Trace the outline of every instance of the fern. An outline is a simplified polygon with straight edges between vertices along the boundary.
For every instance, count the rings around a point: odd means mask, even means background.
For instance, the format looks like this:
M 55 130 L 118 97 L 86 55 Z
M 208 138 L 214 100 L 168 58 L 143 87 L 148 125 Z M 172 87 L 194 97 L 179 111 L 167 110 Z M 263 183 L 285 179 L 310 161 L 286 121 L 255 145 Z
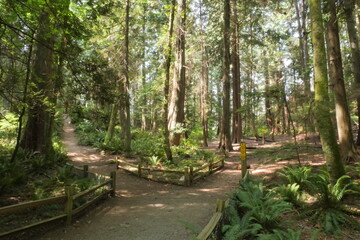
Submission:
M 222 229 L 222 230 L 225 234 L 223 238 L 225 240 L 235 240 L 239 239 L 254 236 L 258 234 L 262 228 L 261 224 L 253 223 L 251 221 L 251 215 L 248 213 L 241 218 L 235 218 L 237 222 L 236 223 L 232 222 L 232 225 L 224 225 Z
M 233 197 L 230 201 L 228 206 L 225 211 L 225 224 L 222 229 L 224 235 L 224 239 L 236 239 L 247 238 L 251 239 L 256 237 L 259 233 L 269 232 L 278 227 L 279 219 L 280 215 L 285 211 L 290 210 L 290 204 L 278 198 L 274 193 L 266 191 L 262 182 L 254 181 L 249 174 L 240 184 L 240 188 L 234 193 Z
M 280 196 L 286 201 L 293 204 L 295 206 L 299 207 L 303 206 L 303 195 L 301 191 L 299 189 L 300 187 L 301 186 L 296 183 L 291 184 L 283 185 L 282 185 L 274 189 L 275 191 L 279 192 Z
M 360 229 L 360 224 L 356 220 L 347 215 L 343 209 L 344 209 L 343 197 L 347 194 L 355 192 L 352 189 L 354 183 L 350 181 L 350 177 L 346 175 L 343 176 L 338 179 L 335 184 L 331 183 L 329 174 L 326 170 L 322 170 L 317 174 L 310 177 L 312 183 L 309 188 L 317 197 L 317 201 L 314 203 L 313 208 L 310 212 L 313 216 L 313 218 L 321 223 L 323 230 L 327 233 L 333 234 L 341 232 L 341 227 L 344 226 Z
M 287 180 L 289 184 L 293 184 L 295 183 L 299 185 L 300 186 L 300 190 L 305 190 L 308 185 L 310 184 L 309 179 L 309 178 L 311 174 L 311 167 L 309 166 L 304 166 L 298 167 L 300 166 L 293 166 L 291 165 L 286 167 L 278 174 L 283 177 Z
M 259 234 L 257 239 L 260 240 L 300 240 L 301 238 L 301 232 L 292 230 L 293 229 L 287 229 L 286 231 L 278 230 L 280 229 L 275 229 L 272 234 Z
M 277 199 L 277 196 L 271 192 L 266 192 L 262 183 L 251 182 L 247 184 L 247 189 L 241 190 L 236 191 L 235 196 L 239 200 L 238 205 L 243 208 L 250 213 L 252 221 L 257 223 L 261 225 L 265 230 L 269 230 L 277 226 L 279 216 L 285 211 L 290 210 L 291 208 L 290 204 L 280 199 Z

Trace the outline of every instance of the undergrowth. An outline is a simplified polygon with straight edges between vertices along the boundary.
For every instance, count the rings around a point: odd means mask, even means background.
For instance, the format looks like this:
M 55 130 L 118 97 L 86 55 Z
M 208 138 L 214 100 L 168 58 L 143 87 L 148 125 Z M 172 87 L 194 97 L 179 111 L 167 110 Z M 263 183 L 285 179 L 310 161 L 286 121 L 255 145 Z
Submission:
M 358 186 L 349 176 L 345 175 L 338 179 L 335 183 L 331 183 L 329 173 L 323 168 L 317 169 L 313 169 L 309 166 L 295 167 L 297 166 L 288 166 L 277 174 L 282 177 L 283 181 L 276 184 L 272 183 L 269 185 L 263 183 L 262 181 L 256 180 L 250 175 L 241 181 L 239 187 L 229 201 L 229 206 L 225 209 L 222 229 L 223 239 L 227 240 L 232 239 L 302 239 L 302 233 L 298 228 L 294 228 L 294 223 L 302 219 L 310 222 L 311 224 L 319 226 L 319 230 L 307 234 L 308 239 L 316 239 L 320 230 L 324 234 L 342 236 L 344 229 L 359 231 L 360 225 L 358 221 L 351 216 L 351 211 L 347 208 L 346 199 L 359 195 Z M 355 168 L 353 172 L 358 171 Z

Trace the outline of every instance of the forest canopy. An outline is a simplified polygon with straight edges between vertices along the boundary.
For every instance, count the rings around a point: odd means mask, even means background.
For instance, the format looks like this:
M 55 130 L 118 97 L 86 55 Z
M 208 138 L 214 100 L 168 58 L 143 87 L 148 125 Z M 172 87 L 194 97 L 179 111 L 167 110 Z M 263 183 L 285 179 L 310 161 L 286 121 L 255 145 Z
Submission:
M 251 0 L 247 1 L 227 0 L 122 0 L 53 0 L 0 0 L 0 102 L 1 160 L 13 163 L 23 160 L 23 154 L 36 153 L 54 158 L 57 151 L 54 140 L 62 114 L 66 114 L 87 133 L 83 141 L 114 152 L 118 151 L 130 154 L 144 147 L 139 145 L 139 138 L 156 139 L 155 150 L 150 153 L 164 161 L 173 161 L 173 152 L 176 147 L 194 144 L 206 146 L 208 142 L 219 138 L 219 147 L 231 151 L 232 145 L 249 136 L 264 137 L 274 140 L 274 136 L 281 134 L 297 135 L 319 132 L 331 176 L 336 179 L 344 174 L 343 161 L 357 158 L 356 146 L 360 145 L 359 125 L 360 101 L 359 89 L 360 79 L 360 54 L 359 45 L 360 27 L 359 0 L 340 1 L 332 0 Z

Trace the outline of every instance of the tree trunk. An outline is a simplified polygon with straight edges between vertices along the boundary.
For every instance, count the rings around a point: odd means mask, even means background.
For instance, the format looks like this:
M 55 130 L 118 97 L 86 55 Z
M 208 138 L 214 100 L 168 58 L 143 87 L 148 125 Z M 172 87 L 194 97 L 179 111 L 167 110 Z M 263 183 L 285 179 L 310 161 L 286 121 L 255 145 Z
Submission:
M 124 75 L 125 79 L 124 90 L 124 96 L 125 118 L 125 129 L 123 129 L 123 130 L 125 134 L 125 140 L 124 151 L 126 152 L 130 152 L 131 150 L 131 128 L 130 107 L 130 89 L 129 68 L 129 23 L 130 19 L 129 15 L 130 7 L 130 0 L 126 0 L 126 9 L 125 30 L 125 66 Z
M 142 43 L 143 45 L 141 57 L 142 61 L 141 69 L 142 87 L 143 91 L 145 89 L 146 91 L 146 60 L 145 62 L 146 54 L 146 27 L 147 21 L 146 17 L 147 11 L 147 6 L 145 3 L 143 6 L 143 14 L 142 35 Z M 147 96 L 148 95 L 143 92 L 141 99 L 141 105 L 142 103 L 141 110 L 141 130 L 145 131 L 146 130 L 148 129 L 148 121 L 147 117 L 148 113 L 147 104 Z
M 200 94 L 200 104 L 201 118 L 203 134 L 203 146 L 207 147 L 208 145 L 208 115 L 207 117 L 208 111 L 208 95 L 209 88 L 208 90 L 209 80 L 209 65 L 207 53 L 207 48 L 205 45 L 205 39 L 204 26 L 202 18 L 202 2 L 201 0 L 200 10 L 201 32 L 202 36 L 201 41 L 202 67 L 201 71 Z
M 239 41 L 238 37 L 239 27 L 237 11 L 237 5 L 236 0 L 231 0 L 232 18 L 232 22 L 233 24 L 231 33 L 232 45 L 232 67 L 233 89 L 233 143 L 237 143 L 241 142 L 242 134 L 242 122 L 240 110 L 241 106 L 241 102 L 240 71 L 239 47 Z
M 352 69 L 354 77 L 354 85 L 356 88 L 360 88 L 360 54 L 359 41 L 356 29 L 356 23 L 354 13 L 354 8 L 355 4 L 354 0 L 345 0 L 344 3 L 344 11 L 347 25 L 347 29 L 350 43 L 352 63 Z M 357 96 L 358 126 L 360 126 L 360 100 L 360 96 Z M 356 142 L 356 146 L 360 146 L 360 127 L 358 129 L 358 134 Z
M 31 84 L 29 102 L 28 117 L 21 145 L 22 148 L 29 152 L 38 152 L 45 155 L 51 154 L 52 150 L 52 129 L 55 110 L 54 109 L 54 103 L 53 60 L 54 34 L 53 36 L 50 20 L 50 14 L 44 9 L 39 18 L 39 26 L 37 36 L 41 43 L 37 42 L 35 44 L 33 67 L 33 73 L 31 79 Z
M 118 103 L 116 100 L 116 102 L 112 104 L 111 109 L 111 114 L 109 123 L 107 131 L 105 138 L 105 144 L 108 144 L 112 139 L 114 135 L 118 112 Z
M 174 23 L 175 7 L 175 0 L 172 0 L 172 4 L 170 16 L 169 21 L 168 42 L 167 48 L 165 54 L 166 59 L 165 68 L 165 72 L 166 76 L 164 84 L 164 107 L 163 105 L 164 113 L 163 118 L 164 124 L 163 122 L 164 132 L 164 148 L 167 159 L 171 161 L 173 159 L 171 150 L 170 145 L 170 135 L 168 125 L 168 121 L 169 103 L 168 105 L 169 97 L 170 74 L 171 58 L 172 45 L 173 27 Z
M 323 150 L 329 173 L 333 182 L 345 174 L 344 166 L 341 160 L 339 148 L 337 144 L 334 127 L 332 126 L 330 113 L 328 89 L 327 68 L 325 45 L 324 34 L 323 36 L 324 31 L 321 7 L 321 0 L 309 0 L 311 24 L 313 49 L 314 74 L 315 76 L 315 116 L 317 127 L 319 132 Z
M 222 127 L 222 131 L 225 147 L 226 150 L 231 151 L 233 150 L 232 145 L 230 127 L 231 112 L 230 111 L 230 71 L 230 46 L 229 42 L 230 36 L 230 17 L 231 13 L 230 4 L 230 0 L 224 0 L 224 21 L 223 40 L 224 46 L 223 59 L 223 76 L 222 80 L 223 86 L 223 106 Z
M 186 74 L 185 67 L 185 34 L 186 12 L 186 0 L 178 0 L 176 21 L 177 25 L 176 50 L 175 68 L 174 73 L 171 98 L 169 109 L 169 130 L 173 131 L 178 128 L 185 128 L 185 111 L 184 113 L 185 103 Z M 173 132 L 172 140 L 172 144 L 176 146 L 180 145 L 180 139 L 183 132 Z
M 353 138 L 350 115 L 348 106 L 344 80 L 343 67 L 342 62 L 340 45 L 338 21 L 337 16 L 336 5 L 334 0 L 327 0 L 325 8 L 325 14 L 329 14 L 329 18 L 327 22 L 327 31 L 328 47 L 327 49 L 328 53 L 330 84 L 334 93 L 335 99 L 336 120 L 337 126 L 340 150 L 342 159 L 353 159 L 356 151 Z
M 299 41 L 299 48 L 301 59 L 301 74 L 304 84 L 304 95 L 308 97 L 311 95 L 310 86 L 310 71 L 308 65 L 309 60 L 308 45 L 308 32 L 306 23 L 307 21 L 307 8 L 306 0 L 303 0 L 299 1 L 295 0 L 294 2 L 295 6 L 298 27 Z

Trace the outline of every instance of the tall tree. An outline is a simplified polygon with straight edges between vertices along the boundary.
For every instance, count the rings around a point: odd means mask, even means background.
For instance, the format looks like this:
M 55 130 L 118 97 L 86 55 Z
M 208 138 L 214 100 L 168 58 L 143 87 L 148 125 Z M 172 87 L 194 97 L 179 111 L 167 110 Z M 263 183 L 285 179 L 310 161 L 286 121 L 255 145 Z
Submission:
M 308 8 L 306 0 L 294 0 L 295 10 L 296 10 L 297 22 L 298 27 L 297 27 L 299 38 L 299 48 L 301 59 L 300 58 L 301 64 L 301 76 L 302 76 L 305 88 L 304 89 L 305 96 L 309 97 L 311 93 L 310 88 L 310 70 L 308 66 L 309 61 L 308 40 L 307 17 Z
M 55 39 L 56 37 L 53 29 L 54 27 L 51 22 L 52 12 L 49 6 L 44 6 L 42 9 L 38 20 L 39 24 L 36 35 L 37 40 L 34 45 L 35 51 L 34 50 L 33 71 L 30 81 L 31 82 L 30 95 L 28 98 L 29 102 L 28 116 L 24 133 L 21 144 L 21 147 L 27 151 L 36 152 L 47 155 L 52 152 L 52 130 L 53 126 L 55 97 L 54 90 L 54 55 Z
M 208 146 L 208 106 L 209 92 L 208 94 L 209 88 L 209 66 L 208 53 L 207 49 L 206 42 L 205 28 L 203 18 L 203 0 L 201 0 L 200 5 L 200 11 L 201 45 L 201 68 L 200 97 L 200 104 L 201 118 L 203 134 L 203 144 L 204 146 Z
M 130 0 L 126 0 L 126 6 L 125 27 L 125 59 L 124 80 L 125 80 L 124 87 L 124 102 L 123 102 L 125 109 L 125 129 L 122 130 L 125 131 L 125 143 L 124 148 L 125 152 L 130 152 L 131 150 L 131 128 L 130 107 L 130 86 L 129 65 L 129 26 L 130 18 L 129 14 L 130 10 Z
M 324 34 L 324 29 L 322 17 L 321 0 L 309 0 L 310 15 L 311 23 L 313 50 L 314 73 L 315 77 L 315 102 L 316 122 L 319 133 L 326 162 L 332 181 L 335 181 L 346 173 L 341 159 L 339 148 L 337 144 L 335 132 L 331 119 L 329 102 L 328 87 L 327 67 Z
M 230 81 L 230 65 L 231 61 L 230 56 L 230 41 L 229 43 L 230 35 L 230 19 L 231 13 L 230 4 L 230 0 L 224 0 L 224 11 L 223 16 L 224 20 L 223 39 L 223 75 L 222 79 L 223 93 L 223 103 L 222 126 L 222 140 L 223 140 L 222 144 L 225 148 L 225 149 L 229 151 L 233 150 L 231 138 L 230 123 L 231 118 L 230 105 L 230 92 L 231 88 Z
M 352 68 L 354 79 L 355 87 L 358 88 L 360 87 L 360 52 L 359 41 L 356 28 L 356 22 L 354 14 L 355 1 L 353 0 L 345 0 L 343 2 L 345 17 L 346 18 L 347 30 L 350 43 L 352 63 Z M 360 125 L 360 95 L 358 96 L 357 97 L 357 107 L 358 121 L 359 127 Z M 356 146 L 360 146 L 360 127 L 358 129 L 358 134 L 356 142 Z
M 238 37 L 239 33 L 239 26 L 237 10 L 237 4 L 236 0 L 231 0 L 232 20 L 231 37 L 232 42 L 231 47 L 232 52 L 231 53 L 232 66 L 233 100 L 233 142 L 238 144 L 241 140 L 242 136 L 242 120 L 240 111 L 241 105 L 241 90 L 240 85 L 241 85 L 240 74 L 240 70 L 239 47 L 239 41 Z
M 356 151 L 353 138 L 350 115 L 348 106 L 344 80 L 343 68 L 341 54 L 339 32 L 337 13 L 336 7 L 335 0 L 327 0 L 325 3 L 325 13 L 329 15 L 329 19 L 327 21 L 326 29 L 328 42 L 327 46 L 329 66 L 330 85 L 333 89 L 334 94 L 335 98 L 335 103 L 337 126 L 339 142 L 341 153 L 343 159 L 348 158 L 353 158 Z
M 182 133 L 179 129 L 185 128 L 185 99 L 186 79 L 185 52 L 186 16 L 186 0 L 178 0 L 177 4 L 176 25 L 176 42 L 175 46 L 176 52 L 174 67 L 174 75 L 172 83 L 172 87 L 171 100 L 169 106 L 169 129 L 173 131 L 172 142 L 173 145 L 179 145 Z
M 169 106 L 168 101 L 169 103 L 170 74 L 171 58 L 173 31 L 175 12 L 175 0 L 172 0 L 171 10 L 169 20 L 169 28 L 168 33 L 167 46 L 165 50 L 165 56 L 166 60 L 165 65 L 165 71 L 164 94 L 163 106 L 164 110 L 163 116 L 164 126 L 164 148 L 167 159 L 172 160 L 172 154 L 170 146 L 170 134 L 168 126 L 168 118 Z

